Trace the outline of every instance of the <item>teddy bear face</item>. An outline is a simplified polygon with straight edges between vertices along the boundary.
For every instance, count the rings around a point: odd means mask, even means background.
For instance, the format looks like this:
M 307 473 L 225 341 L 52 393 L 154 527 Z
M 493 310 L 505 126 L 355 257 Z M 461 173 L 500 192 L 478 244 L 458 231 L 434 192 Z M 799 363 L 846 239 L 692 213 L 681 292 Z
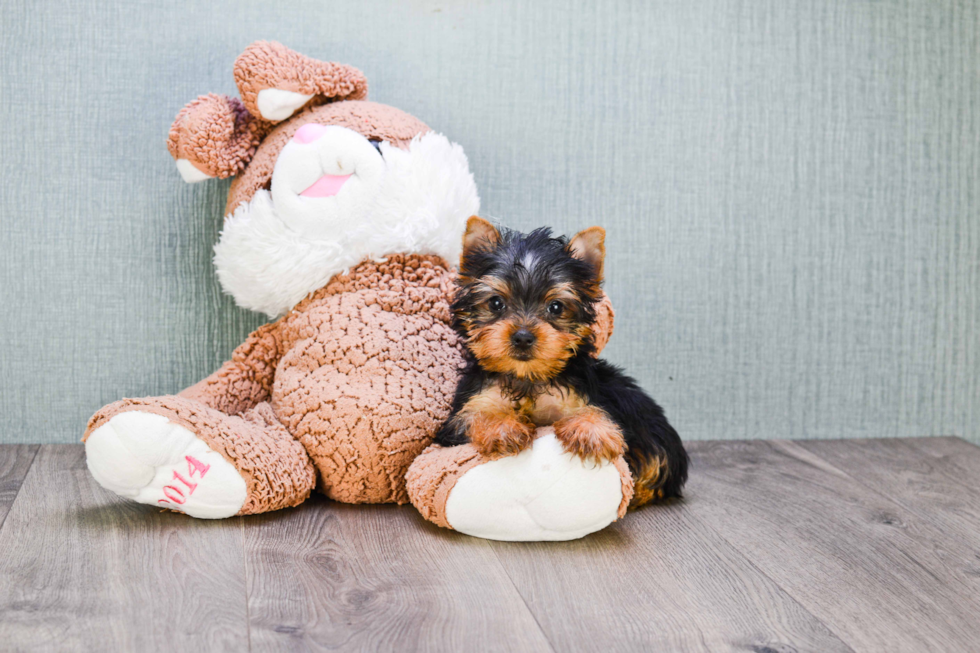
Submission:
M 271 190 L 272 178 L 280 154 L 297 132 L 309 123 L 325 126 L 338 126 L 353 131 L 374 143 L 385 142 L 402 149 L 408 149 L 413 138 L 431 132 L 430 128 L 418 119 L 394 107 L 364 100 L 352 101 L 340 101 L 310 106 L 295 114 L 292 118 L 269 128 L 268 133 L 257 143 L 247 164 L 235 177 L 230 188 L 225 214 L 230 215 L 243 202 L 247 202 L 261 189 Z
M 342 127 L 324 126 L 323 145 L 290 141 L 278 155 L 268 191 L 263 187 L 226 217 L 214 258 L 219 282 L 240 306 L 278 317 L 289 310 L 311 292 L 325 285 L 334 276 L 366 260 L 401 253 L 435 254 L 454 264 L 459 257 L 466 218 L 478 211 L 479 199 L 463 150 L 440 134 L 430 132 L 414 138 L 404 150 L 382 140 L 376 149 L 364 136 Z
M 171 129 L 168 146 L 185 181 L 233 176 L 221 238 L 214 249 L 218 280 L 240 306 L 278 317 L 335 275 L 365 260 L 396 253 L 435 254 L 454 264 L 458 258 L 466 219 L 479 211 L 479 200 L 463 149 L 399 109 L 366 101 L 366 82 L 355 68 L 313 61 L 276 44 L 255 43 L 236 61 L 235 74 L 243 100 L 214 95 L 203 96 L 183 109 Z M 283 90 L 282 94 L 269 96 L 269 90 Z
M 289 228 L 315 239 L 326 239 L 343 230 L 345 221 L 361 222 L 365 219 L 375 201 L 381 193 L 386 166 L 378 147 L 358 132 L 336 125 L 324 126 L 317 123 L 307 123 L 301 127 L 284 147 L 277 158 L 271 181 L 271 197 L 281 219 Z

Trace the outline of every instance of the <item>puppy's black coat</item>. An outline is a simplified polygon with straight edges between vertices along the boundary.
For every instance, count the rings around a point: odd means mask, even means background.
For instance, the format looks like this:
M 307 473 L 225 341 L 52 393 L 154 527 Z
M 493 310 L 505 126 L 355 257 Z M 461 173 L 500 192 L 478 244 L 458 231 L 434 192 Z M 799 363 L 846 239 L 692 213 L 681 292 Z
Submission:
M 527 234 L 497 230 L 478 218 L 471 218 L 464 244 L 457 294 L 452 305 L 454 329 L 466 340 L 465 365 L 455 395 L 450 416 L 437 433 L 435 442 L 446 447 L 470 442 L 469 421 L 462 419 L 472 401 L 491 388 L 518 405 L 534 405 L 535 398 L 547 393 L 576 397 L 576 401 L 598 409 L 595 414 L 608 416 L 621 433 L 627 459 L 635 484 L 633 507 L 661 499 L 679 496 L 687 477 L 688 457 L 677 433 L 668 422 L 661 407 L 620 369 L 596 357 L 593 329 L 596 319 L 596 304 L 601 298 L 604 231 L 595 227 L 572 238 L 554 237 L 546 227 Z M 518 408 L 515 417 L 522 428 L 534 428 Z M 595 455 L 599 458 L 612 458 L 613 454 Z

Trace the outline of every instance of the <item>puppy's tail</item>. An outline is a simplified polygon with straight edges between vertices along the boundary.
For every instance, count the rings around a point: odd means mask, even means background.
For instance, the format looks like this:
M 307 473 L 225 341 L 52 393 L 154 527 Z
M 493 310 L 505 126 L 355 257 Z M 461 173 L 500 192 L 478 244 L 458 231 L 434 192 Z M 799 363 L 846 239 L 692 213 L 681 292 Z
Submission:
M 682 488 L 687 479 L 689 460 L 686 452 L 675 435 L 673 440 L 678 444 L 669 451 L 665 448 L 656 447 L 646 451 L 632 450 L 626 455 L 634 481 L 634 496 L 630 504 L 630 510 L 648 504 L 682 496 Z

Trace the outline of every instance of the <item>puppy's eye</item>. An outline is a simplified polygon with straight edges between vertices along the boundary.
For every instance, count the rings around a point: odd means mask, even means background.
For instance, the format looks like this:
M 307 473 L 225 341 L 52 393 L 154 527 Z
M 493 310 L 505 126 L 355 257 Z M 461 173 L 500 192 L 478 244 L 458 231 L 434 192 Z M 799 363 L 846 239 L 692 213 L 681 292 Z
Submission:
M 382 141 L 377 139 L 369 139 L 370 144 L 379 152 L 380 155 L 381 151 L 380 146 Z
M 561 315 L 564 309 L 564 305 L 559 301 L 555 300 L 555 301 L 550 302 L 547 308 L 549 315 L 553 317 L 556 317 Z
M 488 304 L 490 309 L 495 312 L 500 312 L 506 307 L 502 299 L 498 296 L 494 296 L 489 299 Z

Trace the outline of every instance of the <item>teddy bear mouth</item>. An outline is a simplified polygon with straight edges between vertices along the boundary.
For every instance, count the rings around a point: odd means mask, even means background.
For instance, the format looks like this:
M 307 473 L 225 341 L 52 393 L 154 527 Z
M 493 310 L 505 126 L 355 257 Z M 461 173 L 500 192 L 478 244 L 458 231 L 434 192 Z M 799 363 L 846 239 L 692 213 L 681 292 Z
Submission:
M 300 193 L 300 196 L 310 198 L 318 198 L 331 197 L 338 194 L 351 175 L 335 175 L 323 174 L 317 181 Z

